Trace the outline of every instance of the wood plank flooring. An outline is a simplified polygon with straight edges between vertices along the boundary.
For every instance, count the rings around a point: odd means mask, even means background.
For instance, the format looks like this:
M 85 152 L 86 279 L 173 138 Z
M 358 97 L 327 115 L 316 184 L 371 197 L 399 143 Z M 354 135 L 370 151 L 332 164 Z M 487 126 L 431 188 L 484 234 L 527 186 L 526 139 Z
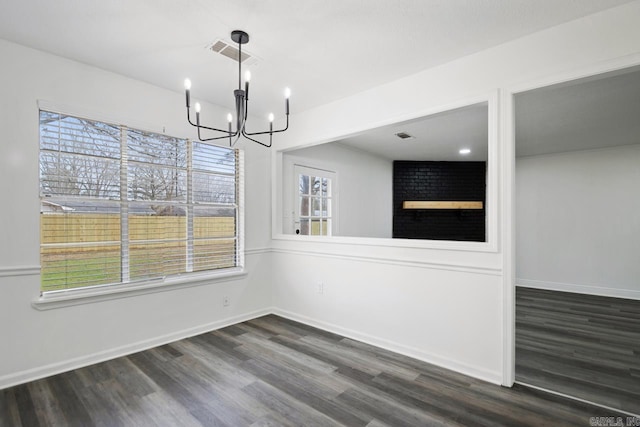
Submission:
M 635 414 L 640 414 L 640 301 L 517 287 L 516 292 L 516 380 L 525 383 L 577 397 Z
M 285 319 L 271 315 L 131 355 L 0 391 L 0 426 L 7 426 L 250 426 L 545 426 L 569 426 L 590 425 L 590 416 L 618 416 L 592 406 L 518 386 L 508 389 Z

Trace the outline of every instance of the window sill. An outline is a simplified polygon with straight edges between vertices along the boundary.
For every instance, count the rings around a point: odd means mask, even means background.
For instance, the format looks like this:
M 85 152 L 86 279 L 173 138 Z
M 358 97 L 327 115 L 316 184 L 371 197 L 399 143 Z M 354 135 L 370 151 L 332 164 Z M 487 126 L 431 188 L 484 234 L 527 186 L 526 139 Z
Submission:
M 71 290 L 54 294 L 44 295 L 31 303 L 36 310 L 47 310 L 65 307 L 92 303 L 136 296 L 145 294 L 168 291 L 220 282 L 238 280 L 247 276 L 247 272 L 242 268 L 235 268 L 224 272 L 210 273 L 198 273 L 164 279 L 160 279 L 131 284 L 119 284 L 101 287 Z
M 497 252 L 498 248 L 494 240 L 484 242 L 462 241 L 409 239 L 395 238 L 359 237 L 337 236 L 304 236 L 288 234 L 273 234 L 271 239 L 282 241 L 307 242 L 342 245 L 353 245 L 400 248 L 461 251 L 470 252 Z

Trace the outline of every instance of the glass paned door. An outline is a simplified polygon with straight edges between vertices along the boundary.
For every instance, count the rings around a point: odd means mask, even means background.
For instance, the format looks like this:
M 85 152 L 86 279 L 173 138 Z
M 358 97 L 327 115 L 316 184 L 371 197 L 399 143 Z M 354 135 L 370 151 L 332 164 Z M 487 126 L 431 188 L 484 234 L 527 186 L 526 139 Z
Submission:
M 334 218 L 333 212 L 334 208 L 335 181 L 335 173 L 319 169 L 296 165 L 294 169 L 295 206 L 294 229 L 296 234 L 305 235 L 327 236 L 332 234 Z

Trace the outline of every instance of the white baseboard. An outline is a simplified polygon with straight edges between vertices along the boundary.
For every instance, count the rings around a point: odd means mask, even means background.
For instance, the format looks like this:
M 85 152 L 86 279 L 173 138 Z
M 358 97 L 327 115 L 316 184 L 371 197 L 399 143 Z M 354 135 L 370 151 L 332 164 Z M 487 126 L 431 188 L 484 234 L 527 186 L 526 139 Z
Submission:
M 516 286 L 523 287 L 547 290 L 551 290 L 601 296 L 610 297 L 640 300 L 640 290 L 634 290 L 615 288 L 602 287 L 589 285 L 572 284 L 524 279 L 516 278 Z
M 0 377 L 0 390 L 6 388 L 58 374 L 131 354 L 194 336 L 222 328 L 269 314 L 273 312 L 272 308 L 267 308 L 231 317 L 210 323 L 182 330 L 150 339 L 141 341 L 116 348 L 91 354 L 68 360 L 14 373 Z
M 502 385 L 502 379 L 501 372 L 487 370 L 487 369 L 452 360 L 409 346 L 363 333 L 319 320 L 278 308 L 274 308 L 273 314 L 330 332 L 375 346 L 403 355 L 480 379 L 498 385 Z
M 516 383 L 525 387 L 537 390 L 565 398 L 573 400 L 595 406 L 609 411 L 609 413 L 614 414 L 620 413 L 635 417 L 640 419 L 640 415 L 636 414 L 620 409 L 605 405 L 589 400 L 584 399 L 567 394 L 529 384 L 525 382 L 516 381 Z
M 0 377 L 0 390 L 13 386 L 44 378 L 138 352 L 215 330 L 270 314 L 274 314 L 295 321 L 372 345 L 400 354 L 496 384 L 501 385 L 502 380 L 501 373 L 455 361 L 409 346 L 370 335 L 288 311 L 273 307 L 263 309 L 231 317 L 214 322 L 183 330 L 150 339 L 108 350 L 7 375 Z

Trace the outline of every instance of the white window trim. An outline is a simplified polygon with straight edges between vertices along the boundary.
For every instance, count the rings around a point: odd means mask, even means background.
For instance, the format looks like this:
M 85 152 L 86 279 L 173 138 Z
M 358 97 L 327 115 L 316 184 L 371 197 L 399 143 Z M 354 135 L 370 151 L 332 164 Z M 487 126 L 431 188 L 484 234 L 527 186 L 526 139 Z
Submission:
M 175 276 L 142 281 L 111 285 L 104 285 L 61 291 L 50 291 L 42 295 L 36 300 L 32 302 L 32 306 L 39 310 L 46 310 L 64 307 L 98 302 L 130 297 L 152 293 L 177 290 L 190 287 L 230 281 L 239 280 L 247 276 L 248 272 L 242 267 L 237 267 L 218 272 L 198 273 L 186 273 L 181 276 Z
M 245 189 L 244 150 L 239 149 L 238 154 L 237 205 L 238 230 L 237 237 L 238 246 L 236 267 L 219 270 L 185 273 L 167 278 L 158 278 L 136 282 L 109 284 L 59 291 L 39 292 L 38 298 L 32 301 L 32 307 L 38 310 L 46 310 L 131 297 L 192 287 L 224 282 L 241 280 L 247 276 L 248 272 L 245 268 Z M 93 117 L 92 120 L 103 121 L 109 123 L 125 123 L 133 128 L 140 130 L 158 133 L 164 133 L 164 129 L 160 132 L 156 127 L 145 125 L 137 126 L 135 122 L 124 120 L 118 117 L 94 111 L 87 111 L 42 100 L 37 100 L 37 112 L 45 110 L 78 117 Z

